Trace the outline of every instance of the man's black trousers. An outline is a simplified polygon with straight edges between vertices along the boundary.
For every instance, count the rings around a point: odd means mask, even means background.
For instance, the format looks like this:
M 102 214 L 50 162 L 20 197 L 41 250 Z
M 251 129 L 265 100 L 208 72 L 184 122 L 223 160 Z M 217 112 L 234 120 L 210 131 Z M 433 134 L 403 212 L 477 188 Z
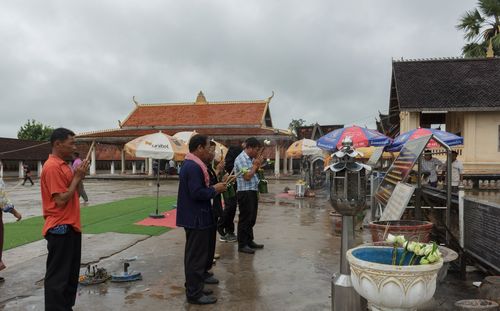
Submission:
M 238 242 L 240 248 L 246 246 L 254 240 L 253 228 L 256 222 L 258 209 L 258 191 L 240 191 L 237 193 L 237 197 L 239 209 L 238 232 L 237 236 Z
M 66 234 L 59 235 L 48 233 L 45 237 L 47 241 L 48 254 L 46 266 L 46 272 L 44 281 L 45 295 L 45 310 L 56 311 L 64 311 L 71 310 L 75 303 L 77 291 L 79 275 L 81 255 L 81 233 L 77 232 L 70 228 Z
M 223 226 L 225 230 L 226 234 L 230 233 L 234 234 L 235 230 L 234 221 L 235 216 L 237 207 L 237 197 L 235 196 L 233 197 L 228 199 L 223 203 L 225 203 L 223 213 Z
M 185 285 L 186 289 L 186 296 L 188 300 L 195 300 L 201 297 L 204 286 L 204 280 L 209 254 L 211 238 L 214 228 L 200 229 L 191 229 L 185 228 L 186 238 L 184 261 L 185 277 L 186 281 Z
M 213 227 L 212 229 L 208 231 L 209 235 L 210 235 L 210 239 L 207 258 L 206 271 L 207 272 L 211 269 L 213 265 L 213 261 L 215 253 L 216 245 L 216 239 L 217 231 L 216 227 Z M 209 276 L 206 272 L 203 279 L 205 279 Z

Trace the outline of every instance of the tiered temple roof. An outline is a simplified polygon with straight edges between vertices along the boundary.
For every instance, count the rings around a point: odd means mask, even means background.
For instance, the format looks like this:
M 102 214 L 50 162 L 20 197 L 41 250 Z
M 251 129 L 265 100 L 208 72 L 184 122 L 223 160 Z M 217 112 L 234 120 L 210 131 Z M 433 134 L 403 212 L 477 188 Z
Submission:
M 263 100 L 243 101 L 226 101 L 208 102 L 201 90 L 195 102 L 179 103 L 167 103 L 145 104 L 139 103 L 134 99 L 135 106 L 133 110 L 123 121 L 119 121 L 119 128 L 83 133 L 78 135 L 77 140 L 82 142 L 94 140 L 99 143 L 112 144 L 119 146 L 137 137 L 161 131 L 169 135 L 184 131 L 194 131 L 203 134 L 227 144 L 242 141 L 248 137 L 253 136 L 276 141 L 292 141 L 292 134 L 287 130 L 282 130 L 273 128 L 269 105 L 273 96 Z M 114 150 L 101 151 L 102 147 L 97 149 L 99 159 L 119 159 L 119 148 L 110 148 Z

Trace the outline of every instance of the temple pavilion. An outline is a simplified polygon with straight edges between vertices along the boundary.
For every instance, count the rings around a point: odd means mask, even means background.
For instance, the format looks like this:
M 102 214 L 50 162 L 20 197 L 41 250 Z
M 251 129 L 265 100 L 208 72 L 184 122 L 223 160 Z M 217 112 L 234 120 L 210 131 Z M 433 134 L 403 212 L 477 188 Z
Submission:
M 262 141 L 270 140 L 271 144 L 267 146 L 264 154 L 268 158 L 274 160 L 274 173 L 278 176 L 283 173 L 288 173 L 292 164 L 285 156 L 285 151 L 292 141 L 293 137 L 290 131 L 278 129 L 273 126 L 270 109 L 270 104 L 274 95 L 262 100 L 240 101 L 219 101 L 209 102 L 200 90 L 194 102 L 172 103 L 140 103 L 134 98 L 135 107 L 123 121 L 118 121 L 118 128 L 82 133 L 77 136 L 80 152 L 83 157 L 87 153 L 92 141 L 98 143 L 91 156 L 93 160 L 90 172 L 94 176 L 98 170 L 109 170 L 110 174 L 115 174 L 115 170 L 122 174 L 129 173 L 135 174 L 142 173 L 153 174 L 152 165 L 152 159 L 140 159 L 132 158 L 124 152 L 124 144 L 140 136 L 161 131 L 169 135 L 184 131 L 194 131 L 207 136 L 227 146 L 239 145 L 247 138 L 252 136 Z

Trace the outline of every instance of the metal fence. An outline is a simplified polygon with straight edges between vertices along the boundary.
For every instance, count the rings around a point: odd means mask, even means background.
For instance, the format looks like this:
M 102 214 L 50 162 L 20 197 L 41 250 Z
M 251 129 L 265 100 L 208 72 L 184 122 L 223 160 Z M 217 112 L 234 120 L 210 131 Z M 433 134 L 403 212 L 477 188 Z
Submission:
M 480 262 L 485 265 L 500 273 L 500 205 L 495 203 L 483 201 L 472 198 L 465 197 L 463 207 L 463 245 L 466 252 Z

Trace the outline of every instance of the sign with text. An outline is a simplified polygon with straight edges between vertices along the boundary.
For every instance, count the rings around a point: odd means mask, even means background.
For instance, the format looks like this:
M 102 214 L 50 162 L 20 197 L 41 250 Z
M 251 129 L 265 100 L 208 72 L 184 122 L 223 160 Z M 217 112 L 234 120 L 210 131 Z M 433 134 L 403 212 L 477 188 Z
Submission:
M 383 180 L 377 189 L 375 197 L 380 204 L 386 206 L 395 189 L 396 185 L 400 182 L 405 182 L 413 167 L 428 143 L 432 136 L 433 135 L 430 135 L 409 141 L 404 145 L 400 153 L 387 172 Z
M 384 147 L 376 147 L 366 164 L 372 167 L 376 167 L 382 156 L 384 151 Z
M 399 182 L 396 186 L 379 220 L 381 221 L 396 220 L 400 220 L 402 215 L 410 200 L 413 194 L 415 187 L 411 185 Z

